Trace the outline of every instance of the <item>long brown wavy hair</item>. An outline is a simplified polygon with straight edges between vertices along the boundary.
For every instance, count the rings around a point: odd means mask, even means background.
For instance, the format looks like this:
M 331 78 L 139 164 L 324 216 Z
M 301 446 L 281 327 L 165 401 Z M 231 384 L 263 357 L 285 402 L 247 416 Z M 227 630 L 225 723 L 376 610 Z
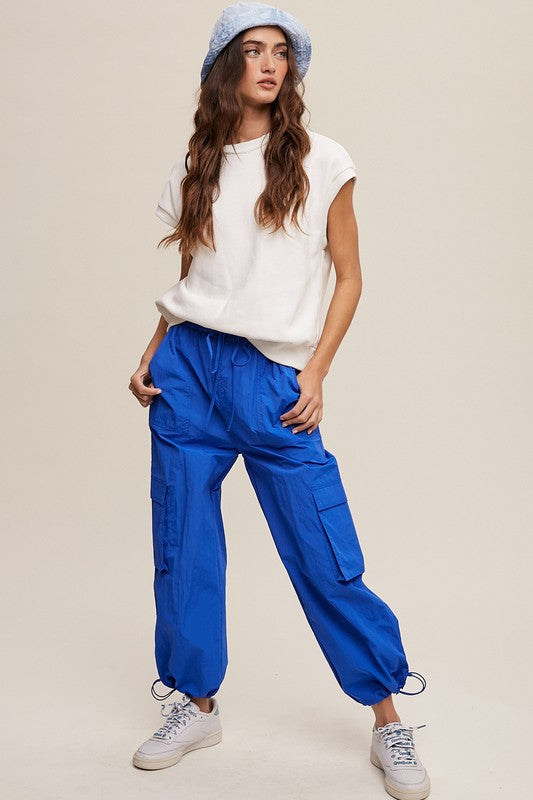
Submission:
M 219 180 L 225 144 L 233 141 L 233 132 L 238 130 L 242 120 L 243 109 L 237 89 L 245 70 L 245 60 L 241 44 L 246 30 L 235 37 L 219 54 L 200 89 L 197 109 L 194 115 L 195 131 L 188 142 L 187 165 L 188 172 L 180 184 L 182 214 L 174 231 L 159 242 L 157 246 L 167 247 L 178 240 L 180 253 L 190 253 L 199 242 L 216 251 L 212 207 L 220 192 Z M 257 224 L 266 228 L 273 226 L 273 232 L 281 228 L 285 231 L 285 217 L 290 213 L 290 221 L 302 230 L 297 218 L 300 208 L 304 207 L 309 191 L 309 179 L 301 162 L 311 149 L 310 138 L 300 119 L 307 110 L 303 100 L 304 89 L 297 67 L 289 37 L 287 35 L 288 69 L 278 95 L 271 105 L 271 122 L 269 139 L 264 152 L 266 181 L 265 188 L 254 204 L 254 214 Z M 297 88 L 297 82 L 302 87 L 301 94 Z

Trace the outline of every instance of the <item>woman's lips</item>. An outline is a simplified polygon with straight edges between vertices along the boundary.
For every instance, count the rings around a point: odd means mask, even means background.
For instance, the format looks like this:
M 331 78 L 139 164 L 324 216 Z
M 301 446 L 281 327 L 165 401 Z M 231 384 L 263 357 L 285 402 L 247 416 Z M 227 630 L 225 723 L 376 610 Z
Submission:
M 262 81 L 264 82 L 258 82 L 261 87 L 269 89 L 276 87 L 276 84 L 272 82 L 266 82 Z

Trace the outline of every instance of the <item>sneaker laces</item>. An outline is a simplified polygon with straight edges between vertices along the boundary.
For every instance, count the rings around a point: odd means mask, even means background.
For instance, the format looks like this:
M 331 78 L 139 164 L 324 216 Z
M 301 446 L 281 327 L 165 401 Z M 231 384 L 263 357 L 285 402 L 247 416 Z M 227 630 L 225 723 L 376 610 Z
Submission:
M 375 729 L 377 732 L 386 749 L 390 751 L 393 765 L 397 765 L 416 766 L 418 764 L 413 738 L 413 730 L 427 726 L 424 724 L 413 726 L 407 726 L 400 722 L 393 722 Z
M 198 715 L 188 698 L 186 702 L 180 701 L 175 701 L 169 704 L 170 710 L 168 714 L 164 714 L 165 704 L 162 704 L 161 714 L 166 718 L 165 722 L 153 735 L 154 738 L 161 739 L 169 739 L 176 734 L 180 727 L 185 727 L 189 720 Z

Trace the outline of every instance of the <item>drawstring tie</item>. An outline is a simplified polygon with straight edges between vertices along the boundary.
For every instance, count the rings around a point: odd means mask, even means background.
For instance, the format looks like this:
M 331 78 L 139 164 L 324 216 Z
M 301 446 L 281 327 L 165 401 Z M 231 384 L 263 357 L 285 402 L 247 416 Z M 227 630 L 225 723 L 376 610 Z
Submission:
M 398 692 L 407 695 L 416 695 L 422 693 L 426 687 L 426 679 L 422 675 L 417 672 L 412 671 L 407 673 L 407 677 L 412 676 L 417 678 L 422 682 L 422 687 L 419 691 L 415 692 L 408 692 L 400 690 Z
M 172 687 L 168 693 L 164 695 L 160 695 L 156 692 L 154 688 L 156 684 L 160 682 L 164 685 L 162 681 L 158 677 L 153 683 L 151 687 L 151 693 L 154 698 L 158 700 L 164 700 L 168 698 L 174 691 L 178 691 Z
M 214 405 L 216 397 L 216 391 L 220 358 L 220 354 L 223 341 L 228 337 L 236 342 L 232 352 L 231 359 L 232 363 L 237 366 L 242 366 L 249 362 L 251 355 L 251 345 L 247 340 L 237 336 L 223 332 L 212 332 L 207 333 L 206 340 L 210 356 L 210 370 L 212 374 L 216 373 L 211 400 L 205 424 L 205 427 L 207 427 Z M 230 431 L 234 415 L 234 389 L 232 380 L 232 410 L 229 424 L 225 430 Z M 212 336 L 218 336 L 215 354 L 214 364 L 212 364 L 213 360 L 213 348 L 211 342 Z M 239 362 L 234 359 L 238 355 L 239 349 L 242 349 L 246 356 L 246 360 Z
M 151 693 L 154 698 L 160 701 L 166 700 L 174 691 L 180 691 L 175 688 L 171 688 L 166 694 L 162 695 L 158 694 L 154 687 L 157 683 L 161 683 L 164 686 L 163 682 L 158 678 L 152 684 L 151 689 Z M 185 692 L 181 692 L 181 697 L 179 701 L 174 701 L 174 704 L 179 704 L 184 705 L 188 703 L 191 697 L 192 696 Z M 164 709 L 165 705 L 163 703 L 162 708 Z

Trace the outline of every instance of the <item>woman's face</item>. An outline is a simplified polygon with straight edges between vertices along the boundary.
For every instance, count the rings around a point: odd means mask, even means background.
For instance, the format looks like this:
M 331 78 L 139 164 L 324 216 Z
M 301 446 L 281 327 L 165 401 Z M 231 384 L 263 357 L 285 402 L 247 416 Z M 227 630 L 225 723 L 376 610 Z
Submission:
M 252 28 L 244 32 L 242 40 L 242 49 L 245 62 L 245 71 L 238 88 L 243 102 L 262 105 L 272 103 L 277 96 L 288 70 L 287 55 L 288 46 L 286 36 L 281 28 L 273 26 L 264 26 Z M 260 83 L 269 80 L 270 84 Z

